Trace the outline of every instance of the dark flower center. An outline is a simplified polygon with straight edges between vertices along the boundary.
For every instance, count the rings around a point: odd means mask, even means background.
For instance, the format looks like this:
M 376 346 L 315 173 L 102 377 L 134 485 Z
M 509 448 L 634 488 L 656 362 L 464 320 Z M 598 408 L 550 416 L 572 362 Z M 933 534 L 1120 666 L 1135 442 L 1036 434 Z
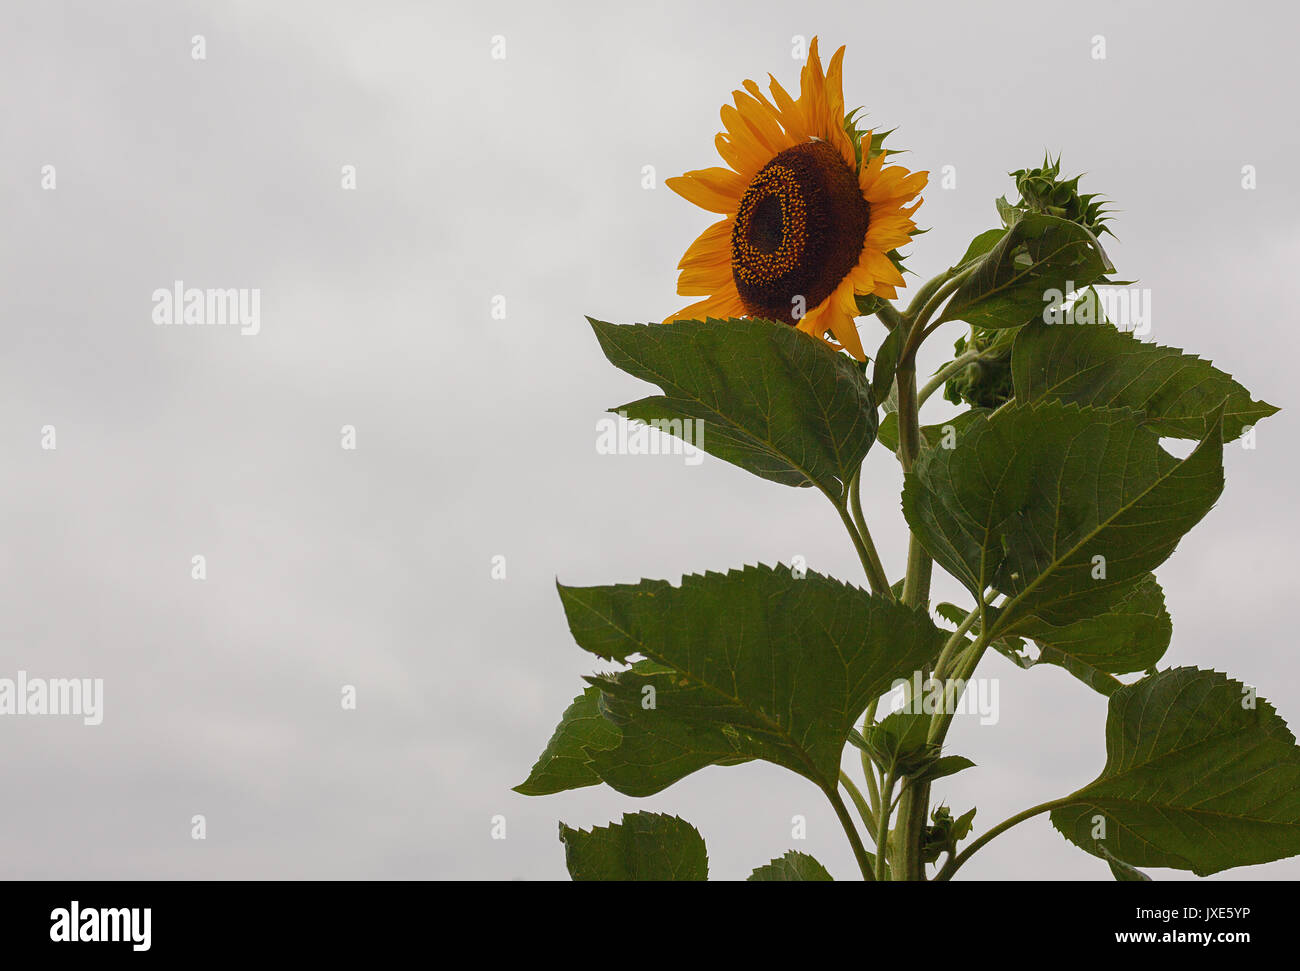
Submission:
M 859 260 L 869 221 L 869 207 L 862 195 L 856 174 L 829 143 L 811 140 L 777 154 L 759 171 L 743 195 L 732 231 L 732 273 L 747 314 L 793 324 L 828 297 Z

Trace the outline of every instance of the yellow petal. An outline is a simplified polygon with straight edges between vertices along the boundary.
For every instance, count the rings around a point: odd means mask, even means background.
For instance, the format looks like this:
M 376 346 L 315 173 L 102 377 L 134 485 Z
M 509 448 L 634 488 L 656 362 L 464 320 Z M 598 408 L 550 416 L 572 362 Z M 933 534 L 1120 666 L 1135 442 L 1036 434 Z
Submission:
M 733 289 L 728 292 L 716 294 L 686 307 L 665 319 L 664 323 L 669 324 L 679 320 L 702 320 L 708 317 L 727 319 L 744 315 L 744 310 L 737 293 Z
M 804 119 L 802 111 L 797 103 L 772 75 L 769 75 L 771 93 L 779 113 L 778 118 L 782 126 L 793 142 L 806 141 L 811 135 Z
M 714 264 L 697 263 L 683 268 L 679 275 L 677 293 L 682 296 L 710 296 L 734 284 L 730 263 Z
M 665 180 L 665 185 L 688 201 L 708 211 L 724 214 L 735 213 L 746 184 L 736 172 L 718 167 L 706 170 L 698 170 Z
M 728 217 L 713 224 L 705 230 L 688 248 L 678 265 L 679 269 L 698 264 L 712 265 L 720 263 L 730 264 L 730 241 L 734 220 Z

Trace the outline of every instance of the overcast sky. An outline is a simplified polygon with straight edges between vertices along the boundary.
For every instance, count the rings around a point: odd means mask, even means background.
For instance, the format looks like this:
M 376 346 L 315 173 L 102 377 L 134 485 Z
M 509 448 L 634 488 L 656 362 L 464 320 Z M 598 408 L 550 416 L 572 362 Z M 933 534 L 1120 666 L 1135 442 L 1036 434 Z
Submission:
M 826 54 L 845 43 L 844 95 L 932 174 L 909 264 L 923 279 L 955 262 L 973 235 L 996 224 L 993 198 L 1012 189 L 1006 173 L 1054 153 L 1119 208 L 1108 249 L 1122 276 L 1150 289 L 1153 340 L 1205 355 L 1284 411 L 1259 427 L 1256 450 L 1228 447 L 1224 498 L 1159 572 L 1175 625 L 1168 663 L 1216 667 L 1254 685 L 1293 722 L 1300 717 L 1300 667 L 1294 639 L 1297 453 L 1295 267 L 1300 261 L 1293 123 L 1296 15 L 1273 3 L 1013 3 L 510 3 L 158 2 L 6 3 L 1 27 L 0 442 L 0 674 L 104 679 L 103 725 L 72 718 L 0 717 L 0 876 L 27 878 L 563 878 L 557 819 L 584 828 L 641 808 L 681 813 L 707 838 L 714 877 L 735 878 L 793 847 L 815 854 L 840 878 L 856 871 L 834 816 L 812 784 L 766 764 L 708 769 L 645 801 L 594 788 L 535 800 L 514 794 L 593 662 L 569 636 L 553 583 L 601 584 L 806 557 L 811 569 L 864 582 L 836 514 L 819 494 L 768 483 L 715 460 L 596 454 L 596 424 L 605 410 L 649 391 L 606 363 L 583 317 L 654 321 L 679 308 L 674 266 L 710 217 L 661 187 L 662 178 L 713 164 L 719 107 L 745 77 L 798 85 L 791 38 L 819 34 Z M 956 813 L 978 804 L 977 829 L 1091 781 L 1104 763 L 1104 700 L 1056 669 L 1021 671 L 993 656 L 980 672 L 1000 679 L 1000 722 L 988 728 L 958 717 L 949 747 L 979 766 L 935 787 Z M 964 870 L 972 878 L 1110 878 L 1105 864 L 1073 848 L 1041 817 L 1000 836 Z M 260 330 L 155 325 L 153 292 L 185 287 L 260 289 Z M 906 549 L 897 461 L 882 448 L 868 458 L 863 500 L 891 576 L 901 576 Z M 949 324 L 925 346 L 922 368 L 938 367 L 964 325 Z M 1225 876 L 1295 879 L 1300 862 L 1286 861 Z M 791 840 L 792 816 L 808 817 L 807 841 Z M 1255 165 L 1258 188 L 1242 189 L 1242 166 Z M 340 705 L 344 684 L 356 686 L 357 710 Z M 194 815 L 206 817 L 207 839 L 190 838 Z M 879 343 L 880 325 L 863 321 L 864 344 Z M 206 557 L 206 580 L 191 579 L 193 556 Z M 506 840 L 490 838 L 495 815 L 507 818 Z M 356 190 L 342 189 L 343 166 L 355 166 Z M 341 447 L 342 426 L 356 428 L 356 449 Z M 661 186 L 641 187 L 649 164 Z

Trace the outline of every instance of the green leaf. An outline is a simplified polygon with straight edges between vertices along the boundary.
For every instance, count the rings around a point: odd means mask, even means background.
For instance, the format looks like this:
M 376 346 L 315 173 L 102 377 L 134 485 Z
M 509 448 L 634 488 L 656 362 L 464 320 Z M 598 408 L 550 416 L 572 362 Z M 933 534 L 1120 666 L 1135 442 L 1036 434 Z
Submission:
M 976 763 L 964 756 L 942 756 L 914 777 L 913 782 L 932 782 L 955 774 L 968 768 L 975 767 Z
M 1051 812 L 1052 824 L 1071 842 L 1104 859 L 1102 847 L 1130 866 L 1158 866 L 1189 870 L 1203 877 L 1236 866 L 1264 863 L 1300 853 L 1300 754 L 1294 736 L 1272 706 L 1241 684 L 1216 671 L 1179 668 L 1160 672 L 1115 692 L 1110 699 L 1106 730 L 1107 763 L 1098 778 Z M 1099 820 L 1104 820 L 1104 839 L 1095 839 Z
M 767 864 L 754 870 L 747 880 L 755 882 L 776 881 L 832 881 L 833 879 L 827 870 L 812 856 L 791 850 L 782 857 L 774 859 Z
M 985 255 L 998 243 L 1005 237 L 1008 230 L 1004 228 L 995 228 L 981 233 L 974 238 L 963 256 L 954 269 L 960 268 Z
M 1047 324 L 1039 320 L 1024 327 L 1017 336 L 1011 361 L 1016 400 L 1027 401 L 1044 399 L 1098 406 L 1127 407 L 1144 412 L 1144 420 L 1164 437 L 1203 439 L 1220 404 L 1227 400 L 1224 422 L 1224 440 L 1235 440 L 1245 428 L 1279 411 L 1275 406 L 1252 399 L 1246 388 L 1208 362 L 1175 348 L 1145 343 L 1105 322 L 1091 325 Z
M 1020 632 L 1040 644 L 1043 652 L 1035 663 L 1051 663 L 1065 668 L 1104 694 L 1111 694 L 1121 683 L 1114 679 L 1096 676 L 1131 673 L 1153 669 L 1169 647 L 1173 625 L 1166 609 L 1163 592 L 1153 575 L 1147 574 L 1108 607 L 1105 612 L 1057 627 L 1037 618 L 1029 618 L 1019 626 Z
M 1045 295 L 1049 290 L 1084 287 L 1104 277 L 1113 267 L 1095 236 L 1084 227 L 1062 218 L 1032 212 L 1018 220 L 987 253 L 971 274 L 958 288 L 946 306 L 938 322 L 964 320 L 976 326 L 988 328 L 1015 327 L 1041 315 L 1046 304 Z
M 739 732 L 732 724 L 712 719 L 717 707 L 716 691 L 684 679 L 671 668 L 640 661 L 628 671 L 587 679 L 600 690 L 602 712 L 620 731 L 618 744 L 589 752 L 590 765 L 603 781 L 626 796 L 643 797 L 660 791 L 688 775 L 710 765 L 736 765 L 753 758 L 740 744 Z M 653 707 L 647 707 L 647 701 L 653 699 Z
M 1020 632 L 1026 623 L 1062 627 L 1112 610 L 1140 579 L 1170 556 L 1180 538 L 1210 510 L 1222 490 L 1222 435 L 1217 424 L 1190 456 L 1181 462 L 1160 447 L 1158 437 L 1129 410 L 1089 408 L 1047 402 L 1028 405 L 1010 404 L 973 420 L 952 449 L 926 448 L 906 478 L 903 499 L 905 518 L 929 554 L 963 584 L 978 602 L 990 586 L 1007 596 L 988 632 L 991 638 Z
M 653 423 L 713 455 L 761 477 L 790 486 L 817 486 L 839 501 L 875 438 L 876 408 L 869 383 L 855 360 L 786 325 L 755 319 L 690 321 L 644 325 L 616 325 L 588 318 L 605 354 L 618 368 L 661 387 L 663 395 L 644 398 L 611 411 L 641 422 Z
M 623 815 L 622 822 L 586 831 L 571 828 L 562 823 L 559 828 L 560 838 L 565 847 L 567 868 L 573 880 L 700 881 L 707 880 L 708 862 L 704 840 L 695 828 L 678 817 L 644 812 Z
M 637 781 L 634 760 L 627 757 L 626 773 L 614 764 L 626 754 L 618 748 L 592 753 L 602 775 L 614 786 L 636 794 L 655 791 L 705 763 L 759 758 L 790 768 L 829 792 L 837 788 L 841 754 L 852 726 L 870 702 L 937 656 L 945 637 L 922 609 L 906 607 L 812 572 L 796 580 L 789 569 L 762 566 L 684 577 L 679 588 L 665 581 L 645 580 L 638 584 L 583 588 L 558 586 L 572 633 L 581 648 L 615 662 L 639 655 L 673 670 L 674 675 L 639 675 L 635 670 L 599 680 L 610 716 L 620 722 L 625 741 L 633 724 L 645 739 L 662 741 L 663 762 L 655 761 L 640 747 L 636 757 L 652 763 Z M 655 687 L 653 708 L 645 706 L 645 686 Z
M 565 711 L 547 746 L 533 767 L 527 779 L 513 790 L 524 795 L 537 796 L 599 784 L 602 780 L 591 764 L 588 748 L 597 750 L 617 746 L 621 733 L 599 710 L 600 690 L 589 686 Z

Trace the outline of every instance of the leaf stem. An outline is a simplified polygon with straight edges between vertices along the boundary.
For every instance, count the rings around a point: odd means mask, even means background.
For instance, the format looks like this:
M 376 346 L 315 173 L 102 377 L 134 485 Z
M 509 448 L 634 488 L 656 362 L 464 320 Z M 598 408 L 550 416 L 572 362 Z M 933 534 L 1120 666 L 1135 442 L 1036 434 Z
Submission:
M 999 823 L 969 845 L 955 857 L 950 857 L 935 877 L 936 882 L 949 880 L 959 867 L 963 865 L 973 854 L 997 836 L 1021 822 L 1047 811 L 1069 804 L 1071 797 L 1065 797 L 1037 805 L 1021 812 Z
M 888 583 L 878 562 L 872 560 L 872 555 L 845 508 L 837 504 L 836 508 L 853 541 L 870 587 L 873 594 L 884 597 L 892 597 Z
M 917 403 L 919 409 L 935 392 L 945 384 L 947 380 L 960 370 L 979 359 L 982 352 L 974 349 L 965 352 L 939 369 L 935 374 L 921 389 L 918 395 Z
M 871 833 L 872 822 L 875 818 L 875 814 L 860 790 L 847 773 L 841 770 L 839 774 L 839 781 L 849 793 L 850 798 L 858 812 L 865 828 Z
M 966 682 L 971 677 L 992 641 L 982 627 L 981 632 L 974 641 L 955 661 L 956 668 L 952 680 Z M 927 742 L 942 745 L 955 713 L 946 710 L 946 705 L 940 707 L 934 716 L 927 734 Z M 977 611 L 983 611 L 983 602 Z
M 875 875 L 873 871 L 872 861 L 853 822 L 846 805 L 839 794 L 837 786 L 833 785 L 824 791 L 833 806 L 853 850 L 857 862 L 865 880 L 875 880 Z
M 888 300 L 884 300 L 877 313 L 882 322 L 891 329 L 897 327 L 902 321 L 902 315 Z
M 876 768 L 865 750 L 859 750 L 860 760 L 866 780 L 872 809 L 872 819 L 877 819 L 881 804 L 876 775 Z M 875 698 L 870 702 L 864 716 L 862 732 L 864 738 L 874 724 L 879 700 Z
M 981 615 L 981 606 L 976 606 L 967 615 L 945 644 L 935 665 L 934 672 L 934 677 L 941 680 L 945 675 L 952 658 L 958 647 L 964 644 L 966 635 L 974 625 Z
M 860 553 L 865 554 L 864 566 L 874 593 L 894 599 L 890 584 L 882 562 L 867 525 L 862 509 L 860 493 L 861 466 L 850 483 L 849 493 L 852 516 L 861 544 Z

